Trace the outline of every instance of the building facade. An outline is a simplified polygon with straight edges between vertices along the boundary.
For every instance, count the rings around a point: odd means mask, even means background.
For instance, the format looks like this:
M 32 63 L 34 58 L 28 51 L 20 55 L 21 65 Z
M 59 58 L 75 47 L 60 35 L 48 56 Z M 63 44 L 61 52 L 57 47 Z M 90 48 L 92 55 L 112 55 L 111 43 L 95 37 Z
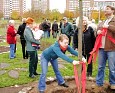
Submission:
M 2 0 L 2 2 L 0 4 L 1 11 L 3 12 L 3 15 L 5 19 L 9 19 L 11 16 L 12 11 L 16 11 L 19 12 L 20 16 L 22 16 L 22 15 L 26 9 L 26 0 Z
M 76 12 L 76 10 L 79 10 L 79 1 L 77 0 L 66 0 L 66 10 L 69 11 Z M 92 0 L 83 0 L 82 5 L 83 9 L 82 7 L 83 11 L 83 15 L 86 16 L 88 15 L 87 9 L 88 11 L 89 7 L 93 7 L 92 4 L 93 4 Z
M 91 15 L 91 11 L 94 10 L 103 10 L 105 6 L 110 5 L 114 7 L 115 7 L 115 0 L 83 0 L 82 3 L 82 5 L 83 15 L 89 17 L 89 19 Z M 79 10 L 79 0 L 66 0 L 66 10 L 69 11 L 75 12 Z
M 39 10 L 43 12 L 46 12 L 44 11 L 49 10 L 49 0 L 31 0 L 32 3 L 31 4 L 33 10 Z
M 97 7 L 97 10 L 104 9 L 106 7 L 104 6 L 110 5 L 114 7 L 115 7 L 115 0 L 94 0 L 94 6 L 92 6 L 96 9 Z

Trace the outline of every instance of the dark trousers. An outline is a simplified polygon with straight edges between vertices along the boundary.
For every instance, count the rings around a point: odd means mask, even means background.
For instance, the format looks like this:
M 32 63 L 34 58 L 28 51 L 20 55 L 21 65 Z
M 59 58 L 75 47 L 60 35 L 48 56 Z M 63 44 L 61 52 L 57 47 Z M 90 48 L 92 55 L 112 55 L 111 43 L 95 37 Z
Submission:
M 69 39 L 69 46 L 71 42 L 71 36 L 69 36 L 67 35 Z
M 14 53 L 16 53 L 16 45 L 15 43 Z
M 28 60 L 28 52 L 26 50 L 26 41 L 25 40 L 21 40 L 21 43 L 23 56 L 24 60 L 26 57 Z
M 92 60 L 91 63 L 87 65 L 87 74 L 92 75 L 92 71 L 93 67 L 92 64 Z M 88 55 L 83 55 L 86 59 L 87 57 L 87 63 L 90 56 L 90 54 L 86 54 Z
M 36 73 L 37 68 L 38 58 L 37 50 L 35 51 L 28 51 L 29 57 L 30 55 L 29 64 L 29 76 L 31 76 L 35 73 Z

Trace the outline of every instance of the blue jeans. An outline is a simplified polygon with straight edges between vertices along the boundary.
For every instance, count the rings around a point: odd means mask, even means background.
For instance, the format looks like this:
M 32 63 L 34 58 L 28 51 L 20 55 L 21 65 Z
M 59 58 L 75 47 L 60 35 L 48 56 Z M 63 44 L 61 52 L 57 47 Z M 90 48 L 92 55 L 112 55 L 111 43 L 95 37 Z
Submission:
M 109 82 L 111 85 L 115 85 L 115 51 L 104 51 L 104 49 L 99 49 L 99 57 L 98 61 L 99 59 L 98 64 L 98 73 L 96 79 L 96 83 L 98 86 L 102 86 L 104 81 L 104 76 L 105 72 L 104 72 L 106 65 L 106 61 L 108 60 L 109 74 Z
M 42 74 L 40 76 L 38 87 L 39 91 L 44 91 L 46 87 L 46 81 L 45 81 L 46 79 L 46 75 L 48 67 L 48 62 L 44 57 L 42 53 L 41 58 L 41 62 Z M 60 73 L 60 71 L 58 69 L 58 61 L 56 60 L 51 60 L 50 62 L 52 66 L 54 71 L 59 85 L 64 83 L 65 82 L 63 78 Z
M 49 36 L 48 31 L 44 31 L 44 38 L 48 38 Z
M 15 52 L 14 54 L 15 48 L 15 44 L 10 44 L 10 53 L 9 57 L 12 59 L 13 58 L 15 58 Z

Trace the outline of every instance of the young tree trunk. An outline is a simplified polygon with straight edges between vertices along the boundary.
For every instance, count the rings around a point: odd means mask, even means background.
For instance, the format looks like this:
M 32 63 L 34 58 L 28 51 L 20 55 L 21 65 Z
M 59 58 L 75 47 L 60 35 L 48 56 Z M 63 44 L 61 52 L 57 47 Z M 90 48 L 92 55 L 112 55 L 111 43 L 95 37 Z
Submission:
M 79 0 L 79 15 L 80 13 L 79 20 L 79 27 L 77 28 L 79 28 L 78 32 L 79 30 L 78 35 L 78 54 L 79 52 L 78 58 L 81 62 L 82 60 L 82 25 L 83 21 L 82 23 L 83 17 L 82 4 L 82 0 Z M 80 87 L 80 93 L 82 93 L 82 89 L 81 80 L 81 76 L 82 66 L 80 64 L 79 68 L 79 72 L 78 70 L 79 75 Z

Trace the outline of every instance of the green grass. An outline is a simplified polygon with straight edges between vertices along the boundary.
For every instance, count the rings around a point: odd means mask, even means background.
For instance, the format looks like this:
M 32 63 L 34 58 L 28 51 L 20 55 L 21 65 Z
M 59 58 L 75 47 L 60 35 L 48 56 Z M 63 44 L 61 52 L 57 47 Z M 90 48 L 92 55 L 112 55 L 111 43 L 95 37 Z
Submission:
M 10 58 L 9 60 L 9 53 L 0 54 L 0 63 L 5 63 L 3 62 L 10 64 L 10 66 L 4 69 L 0 68 L 0 70 L 5 70 L 8 72 L 2 75 L 0 75 L 0 87 L 4 87 L 9 86 L 20 84 L 25 84 L 30 82 L 37 81 L 39 80 L 39 76 L 35 77 L 37 78 L 32 79 L 28 77 L 29 72 L 27 71 L 20 71 L 19 69 L 18 73 L 19 71 L 19 77 L 18 79 L 14 79 L 10 77 L 9 77 L 8 73 L 10 70 L 14 70 L 16 68 L 27 68 L 28 70 L 28 62 L 27 58 L 25 61 L 22 57 L 21 46 L 20 42 L 18 42 L 17 45 L 16 58 L 11 60 Z M 60 68 L 60 71 L 63 77 L 64 76 L 71 76 L 75 75 L 73 73 L 73 65 L 71 64 L 66 64 L 65 67 L 66 65 L 66 69 L 62 68 L 61 70 Z M 55 39 L 53 39 L 52 37 L 49 39 L 42 39 L 41 42 L 42 43 L 41 47 L 42 49 L 40 50 L 42 50 L 49 46 L 57 40 Z M 50 76 L 55 77 L 55 75 L 51 66 L 48 69 L 48 71 L 47 76 L 50 77 Z M 93 70 L 93 77 L 96 77 L 97 71 L 97 63 L 98 62 L 94 63 Z M 41 72 L 41 68 L 39 63 L 38 66 L 37 72 Z M 108 69 L 106 69 L 106 75 L 105 77 L 107 81 L 108 78 Z M 0 32 L 2 33 L 3 36 L 5 34 L 3 29 L 1 30 L 0 28 Z M 9 46 L 8 45 L 5 41 L 5 43 L 0 43 L 0 45 L 5 45 Z M 42 53 L 42 51 L 38 51 L 38 54 Z M 77 59 L 77 57 L 72 57 L 73 59 Z

